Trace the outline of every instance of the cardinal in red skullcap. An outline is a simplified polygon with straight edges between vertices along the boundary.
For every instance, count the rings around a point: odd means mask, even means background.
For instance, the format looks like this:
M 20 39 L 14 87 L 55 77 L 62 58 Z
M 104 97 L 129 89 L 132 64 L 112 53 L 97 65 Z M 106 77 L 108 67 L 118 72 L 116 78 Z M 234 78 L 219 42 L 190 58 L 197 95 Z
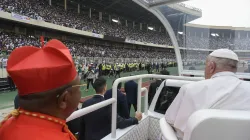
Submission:
M 74 140 L 76 139 L 72 133 L 68 129 L 65 121 L 77 107 L 80 99 L 80 80 L 74 65 L 72 57 L 67 47 L 61 42 L 57 40 L 50 40 L 44 47 L 40 48 L 29 46 L 24 46 L 14 50 L 9 57 L 7 64 L 7 70 L 17 87 L 19 96 L 19 109 L 14 111 L 3 120 L 0 125 L 0 140 Z

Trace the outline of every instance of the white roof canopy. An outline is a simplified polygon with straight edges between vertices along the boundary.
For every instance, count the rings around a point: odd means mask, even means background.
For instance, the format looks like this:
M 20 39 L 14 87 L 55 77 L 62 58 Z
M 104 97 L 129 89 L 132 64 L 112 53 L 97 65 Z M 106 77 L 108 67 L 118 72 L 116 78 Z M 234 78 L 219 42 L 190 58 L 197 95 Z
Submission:
M 222 26 L 243 27 L 250 27 L 250 10 L 249 6 L 250 4 L 250 0 L 193 0 L 191 1 L 183 2 L 183 3 L 202 9 L 202 17 L 191 22 L 189 23 L 192 24 L 206 25 L 215 26 Z

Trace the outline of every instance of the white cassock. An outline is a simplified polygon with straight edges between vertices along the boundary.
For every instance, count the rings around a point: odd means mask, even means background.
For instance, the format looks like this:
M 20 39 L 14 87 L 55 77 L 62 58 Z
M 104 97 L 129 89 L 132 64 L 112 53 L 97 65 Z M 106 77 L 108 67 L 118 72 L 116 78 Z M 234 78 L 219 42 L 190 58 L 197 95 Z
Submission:
M 193 113 L 198 110 L 203 109 L 215 109 L 238 110 L 243 110 L 250 111 L 250 82 L 243 81 L 237 78 L 235 74 L 231 72 L 221 72 L 212 76 L 212 78 L 207 80 L 200 81 L 185 85 L 181 88 L 178 94 L 175 99 L 166 112 L 165 117 L 167 122 L 173 126 L 176 130 L 178 138 L 183 138 L 183 132 L 185 132 L 186 125 L 189 117 Z

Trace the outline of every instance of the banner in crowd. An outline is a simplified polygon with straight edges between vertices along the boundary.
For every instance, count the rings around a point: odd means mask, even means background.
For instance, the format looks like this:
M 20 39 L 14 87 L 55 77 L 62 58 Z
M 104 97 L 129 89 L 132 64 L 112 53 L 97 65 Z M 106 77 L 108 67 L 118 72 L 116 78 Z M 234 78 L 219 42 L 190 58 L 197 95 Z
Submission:
M 20 15 L 12 12 L 11 14 L 13 18 L 15 18 L 19 20 L 31 21 L 30 20 L 30 18 L 26 16 Z
M 100 34 L 92 33 L 92 36 L 98 38 L 102 38 Z
M 127 39 L 124 41 L 128 43 L 136 44 L 137 41 L 133 40 Z M 146 44 L 151 44 L 153 43 L 141 42 L 143 44 L 148 45 Z
M 134 40 L 126 39 L 125 42 L 135 44 L 137 42 Z

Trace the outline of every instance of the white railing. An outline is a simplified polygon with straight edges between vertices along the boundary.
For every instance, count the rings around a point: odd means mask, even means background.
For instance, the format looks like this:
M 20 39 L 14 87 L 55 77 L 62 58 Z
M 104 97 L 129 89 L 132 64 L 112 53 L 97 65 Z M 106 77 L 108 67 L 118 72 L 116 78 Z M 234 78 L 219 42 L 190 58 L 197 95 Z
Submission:
M 113 98 L 106 100 L 102 102 L 96 104 L 85 108 L 80 110 L 75 111 L 71 116 L 67 118 L 67 122 L 75 119 L 82 116 L 92 112 L 101 108 L 109 105 L 114 103 L 115 102 L 117 101 Z M 145 93 L 144 100 L 144 114 L 147 115 L 148 115 L 148 92 L 147 88 L 143 87 L 145 88 L 141 88 L 141 92 Z M 141 108 L 137 110 L 139 111 L 137 112 L 141 112 Z M 138 97 L 139 99 L 139 95 L 138 93 Z M 138 105 L 139 106 L 141 107 L 142 106 Z
M 148 89 L 144 87 L 145 88 L 141 88 L 141 92 L 144 93 L 145 93 L 144 100 L 144 114 L 147 115 L 148 115 Z M 141 106 L 141 104 L 136 105 L 139 106 L 137 105 Z M 141 112 L 141 110 L 138 111 Z M 139 94 L 138 95 L 139 97 Z M 140 107 L 140 109 L 141 109 L 141 108 Z
M 70 117 L 67 118 L 67 122 L 74 119 L 82 116 L 99 109 L 108 105 L 112 104 L 112 121 L 111 136 L 112 138 L 116 138 L 117 112 L 117 87 L 119 83 L 131 80 L 135 80 L 138 79 L 138 93 L 137 108 L 137 112 L 141 112 L 141 92 L 145 92 L 145 99 L 144 97 L 145 104 L 144 108 L 145 110 L 144 114 L 147 115 L 148 113 L 148 90 L 145 88 L 141 88 L 142 82 L 142 78 L 148 78 L 167 79 L 186 80 L 193 81 L 202 80 L 205 78 L 197 77 L 193 77 L 173 76 L 165 75 L 147 74 L 142 74 L 144 75 L 139 75 L 127 77 L 120 78 L 114 81 L 112 88 L 112 98 L 108 100 L 95 104 L 85 108 L 79 110 L 72 113 Z
M 141 112 L 141 90 L 142 78 L 150 78 L 165 79 L 169 79 L 184 80 L 188 80 L 193 81 L 202 80 L 205 78 L 192 77 L 174 76 L 165 75 L 147 74 L 142 74 L 144 75 L 139 75 L 127 77 L 120 78 L 114 81 L 112 89 L 113 97 L 111 97 L 117 100 L 117 87 L 119 83 L 131 80 L 135 80 L 138 79 L 138 93 L 137 110 L 139 112 Z M 117 113 L 117 102 L 116 102 L 112 104 L 112 120 L 111 137 L 114 138 L 116 137 L 116 121 Z M 148 105 L 148 102 L 146 102 L 146 105 Z
M 116 102 L 116 99 L 112 98 L 107 100 L 106 100 L 102 102 L 98 103 L 94 105 L 89 106 L 83 109 L 78 110 L 73 113 L 72 114 L 70 117 L 68 117 L 66 121 L 67 121 L 67 122 L 75 119 L 82 116 L 92 112 L 101 108 L 107 106 Z

